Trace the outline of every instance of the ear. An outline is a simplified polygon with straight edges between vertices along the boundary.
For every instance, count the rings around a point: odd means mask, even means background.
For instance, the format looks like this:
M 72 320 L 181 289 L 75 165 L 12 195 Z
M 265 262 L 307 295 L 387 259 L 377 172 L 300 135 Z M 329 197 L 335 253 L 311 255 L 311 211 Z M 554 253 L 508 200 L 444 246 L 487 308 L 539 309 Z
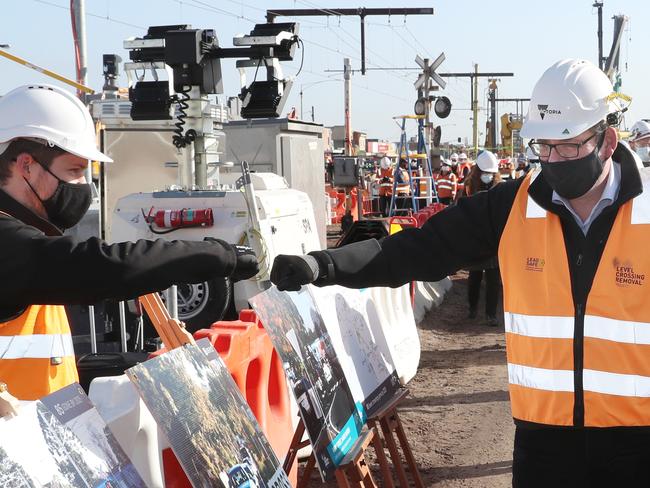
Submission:
M 33 158 L 29 153 L 24 152 L 17 155 L 16 159 L 15 170 L 18 175 L 24 178 L 29 179 L 32 172 L 33 166 L 36 162 Z
M 612 127 L 608 127 L 605 131 L 605 134 L 603 142 L 600 153 L 603 161 L 610 158 L 613 154 L 617 146 L 618 142 L 618 137 L 616 129 Z

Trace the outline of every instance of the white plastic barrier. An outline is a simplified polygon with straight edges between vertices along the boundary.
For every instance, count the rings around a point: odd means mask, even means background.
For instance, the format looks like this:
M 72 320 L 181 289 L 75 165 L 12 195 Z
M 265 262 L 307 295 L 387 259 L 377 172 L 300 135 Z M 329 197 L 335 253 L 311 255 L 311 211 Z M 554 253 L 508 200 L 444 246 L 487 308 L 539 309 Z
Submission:
M 422 321 L 425 315 L 431 308 L 440 306 L 444 298 L 445 293 L 451 288 L 452 284 L 450 278 L 445 278 L 437 282 L 416 282 L 414 310 L 415 321 L 419 323 Z
M 151 488 L 164 488 L 164 480 L 162 458 L 162 450 L 167 444 L 163 436 L 159 433 L 157 425 L 150 412 L 139 397 L 135 388 L 125 375 L 97 378 L 92 381 L 89 391 L 89 397 L 125 452 L 130 458 L 146 485 Z
M 362 290 L 363 293 L 369 293 L 373 300 L 385 334 L 386 339 L 390 347 L 395 367 L 401 382 L 405 385 L 416 375 L 419 363 L 421 348 L 409 292 L 409 285 L 405 285 L 398 288 L 379 287 Z

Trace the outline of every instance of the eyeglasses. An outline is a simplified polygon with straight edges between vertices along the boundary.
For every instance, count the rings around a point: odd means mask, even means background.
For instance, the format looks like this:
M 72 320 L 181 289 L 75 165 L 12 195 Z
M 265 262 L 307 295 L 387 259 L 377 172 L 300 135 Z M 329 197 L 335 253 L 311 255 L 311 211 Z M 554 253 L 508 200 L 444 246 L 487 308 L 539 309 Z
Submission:
M 542 143 L 532 139 L 528 144 L 535 155 L 543 159 L 549 159 L 553 149 L 560 157 L 569 159 L 578 157 L 581 147 L 585 145 L 595 137 L 602 136 L 600 141 L 598 141 L 597 146 L 602 142 L 605 132 L 597 132 L 582 142 L 578 143 L 562 143 L 554 144 Z

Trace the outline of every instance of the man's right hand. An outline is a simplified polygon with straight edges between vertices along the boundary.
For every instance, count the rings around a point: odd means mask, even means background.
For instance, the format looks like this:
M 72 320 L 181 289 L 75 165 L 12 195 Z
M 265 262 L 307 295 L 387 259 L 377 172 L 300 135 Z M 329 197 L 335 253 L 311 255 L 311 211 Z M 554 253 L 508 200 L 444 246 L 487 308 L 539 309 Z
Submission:
M 315 281 L 319 278 L 319 266 L 318 262 L 313 256 L 307 255 L 278 255 L 275 259 L 271 271 L 270 278 L 280 291 L 298 291 L 302 285 L 311 283 Z

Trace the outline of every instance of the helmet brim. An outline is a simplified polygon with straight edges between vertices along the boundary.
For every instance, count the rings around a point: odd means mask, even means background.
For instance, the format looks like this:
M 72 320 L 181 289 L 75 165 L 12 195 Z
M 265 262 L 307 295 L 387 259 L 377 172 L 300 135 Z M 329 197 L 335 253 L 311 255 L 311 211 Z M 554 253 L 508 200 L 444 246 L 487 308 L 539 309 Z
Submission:
M 93 161 L 97 161 L 109 163 L 113 162 L 112 158 L 109 157 L 97 149 L 93 147 L 89 147 L 79 150 L 75 150 L 65 149 L 66 151 L 79 157 Z

